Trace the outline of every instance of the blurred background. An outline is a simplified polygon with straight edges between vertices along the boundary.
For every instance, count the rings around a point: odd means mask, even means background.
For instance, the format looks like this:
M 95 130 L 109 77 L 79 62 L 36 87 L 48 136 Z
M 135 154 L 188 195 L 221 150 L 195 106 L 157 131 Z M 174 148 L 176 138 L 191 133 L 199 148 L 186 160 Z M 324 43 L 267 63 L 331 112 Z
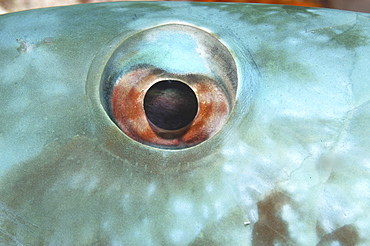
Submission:
M 253 0 L 255 1 L 247 0 L 224 0 L 220 1 L 216 0 L 197 0 L 195 1 L 210 2 L 243 2 L 260 3 L 281 4 L 301 6 L 320 7 L 333 8 L 356 11 L 363 12 L 370 12 L 370 0 Z M 1 14 L 29 9 L 56 6 L 78 4 L 82 3 L 103 2 L 104 0 L 0 0 L 0 14 Z M 118 0 L 105 0 L 107 1 L 120 1 Z

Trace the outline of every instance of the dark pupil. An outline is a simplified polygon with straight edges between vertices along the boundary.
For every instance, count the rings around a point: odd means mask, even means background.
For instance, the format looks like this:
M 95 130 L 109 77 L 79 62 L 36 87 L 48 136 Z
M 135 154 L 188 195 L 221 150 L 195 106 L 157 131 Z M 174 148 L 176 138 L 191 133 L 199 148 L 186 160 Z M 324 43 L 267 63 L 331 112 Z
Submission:
M 195 94 L 189 86 L 181 82 L 173 80 L 166 80 L 154 84 L 147 92 L 144 99 L 144 107 L 147 118 L 149 119 L 151 123 L 160 128 L 166 130 L 178 130 L 190 124 L 194 119 L 197 113 L 198 107 L 198 102 Z

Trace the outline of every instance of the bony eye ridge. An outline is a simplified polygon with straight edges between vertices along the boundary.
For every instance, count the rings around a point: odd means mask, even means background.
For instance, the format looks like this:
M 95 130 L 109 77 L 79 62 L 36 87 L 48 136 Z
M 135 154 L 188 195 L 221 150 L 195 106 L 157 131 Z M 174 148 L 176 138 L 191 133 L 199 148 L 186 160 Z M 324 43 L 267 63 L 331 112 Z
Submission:
M 234 102 L 236 86 L 236 66 L 231 55 L 224 45 L 211 35 L 197 28 L 189 26 L 177 25 L 165 25 L 143 31 L 125 40 L 115 52 L 107 65 L 102 78 L 101 97 L 108 115 L 127 136 L 141 143 L 159 148 L 176 149 L 191 147 L 205 141 L 217 133 L 222 127 L 228 118 Z M 185 63 L 178 58 L 190 58 Z

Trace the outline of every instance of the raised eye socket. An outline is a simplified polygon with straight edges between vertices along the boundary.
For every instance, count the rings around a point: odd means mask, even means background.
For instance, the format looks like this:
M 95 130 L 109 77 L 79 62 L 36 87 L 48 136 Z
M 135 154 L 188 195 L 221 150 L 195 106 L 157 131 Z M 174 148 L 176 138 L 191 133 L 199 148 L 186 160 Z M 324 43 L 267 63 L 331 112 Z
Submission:
M 235 96 L 237 85 L 237 74 L 235 62 L 226 47 L 213 36 L 206 32 L 197 28 L 185 25 L 172 24 L 160 26 L 142 31 L 126 39 L 115 51 L 105 67 L 102 77 L 100 95 L 102 103 L 108 115 L 126 135 L 137 141 L 154 147 L 174 149 L 184 148 L 196 145 L 208 139 L 218 132 L 226 122 L 235 100 Z

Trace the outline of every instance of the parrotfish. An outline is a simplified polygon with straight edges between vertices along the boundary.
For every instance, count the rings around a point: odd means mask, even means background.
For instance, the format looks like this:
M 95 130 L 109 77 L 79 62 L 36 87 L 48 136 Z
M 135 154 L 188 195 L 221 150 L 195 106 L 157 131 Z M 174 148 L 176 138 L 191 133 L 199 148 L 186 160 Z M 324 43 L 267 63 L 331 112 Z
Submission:
M 0 163 L 0 245 L 370 245 L 370 223 L 370 15 L 339 10 L 256 4 L 167 2 L 123 2 L 80 5 L 25 11 L 0 16 L 0 82 L 1 86 Z

